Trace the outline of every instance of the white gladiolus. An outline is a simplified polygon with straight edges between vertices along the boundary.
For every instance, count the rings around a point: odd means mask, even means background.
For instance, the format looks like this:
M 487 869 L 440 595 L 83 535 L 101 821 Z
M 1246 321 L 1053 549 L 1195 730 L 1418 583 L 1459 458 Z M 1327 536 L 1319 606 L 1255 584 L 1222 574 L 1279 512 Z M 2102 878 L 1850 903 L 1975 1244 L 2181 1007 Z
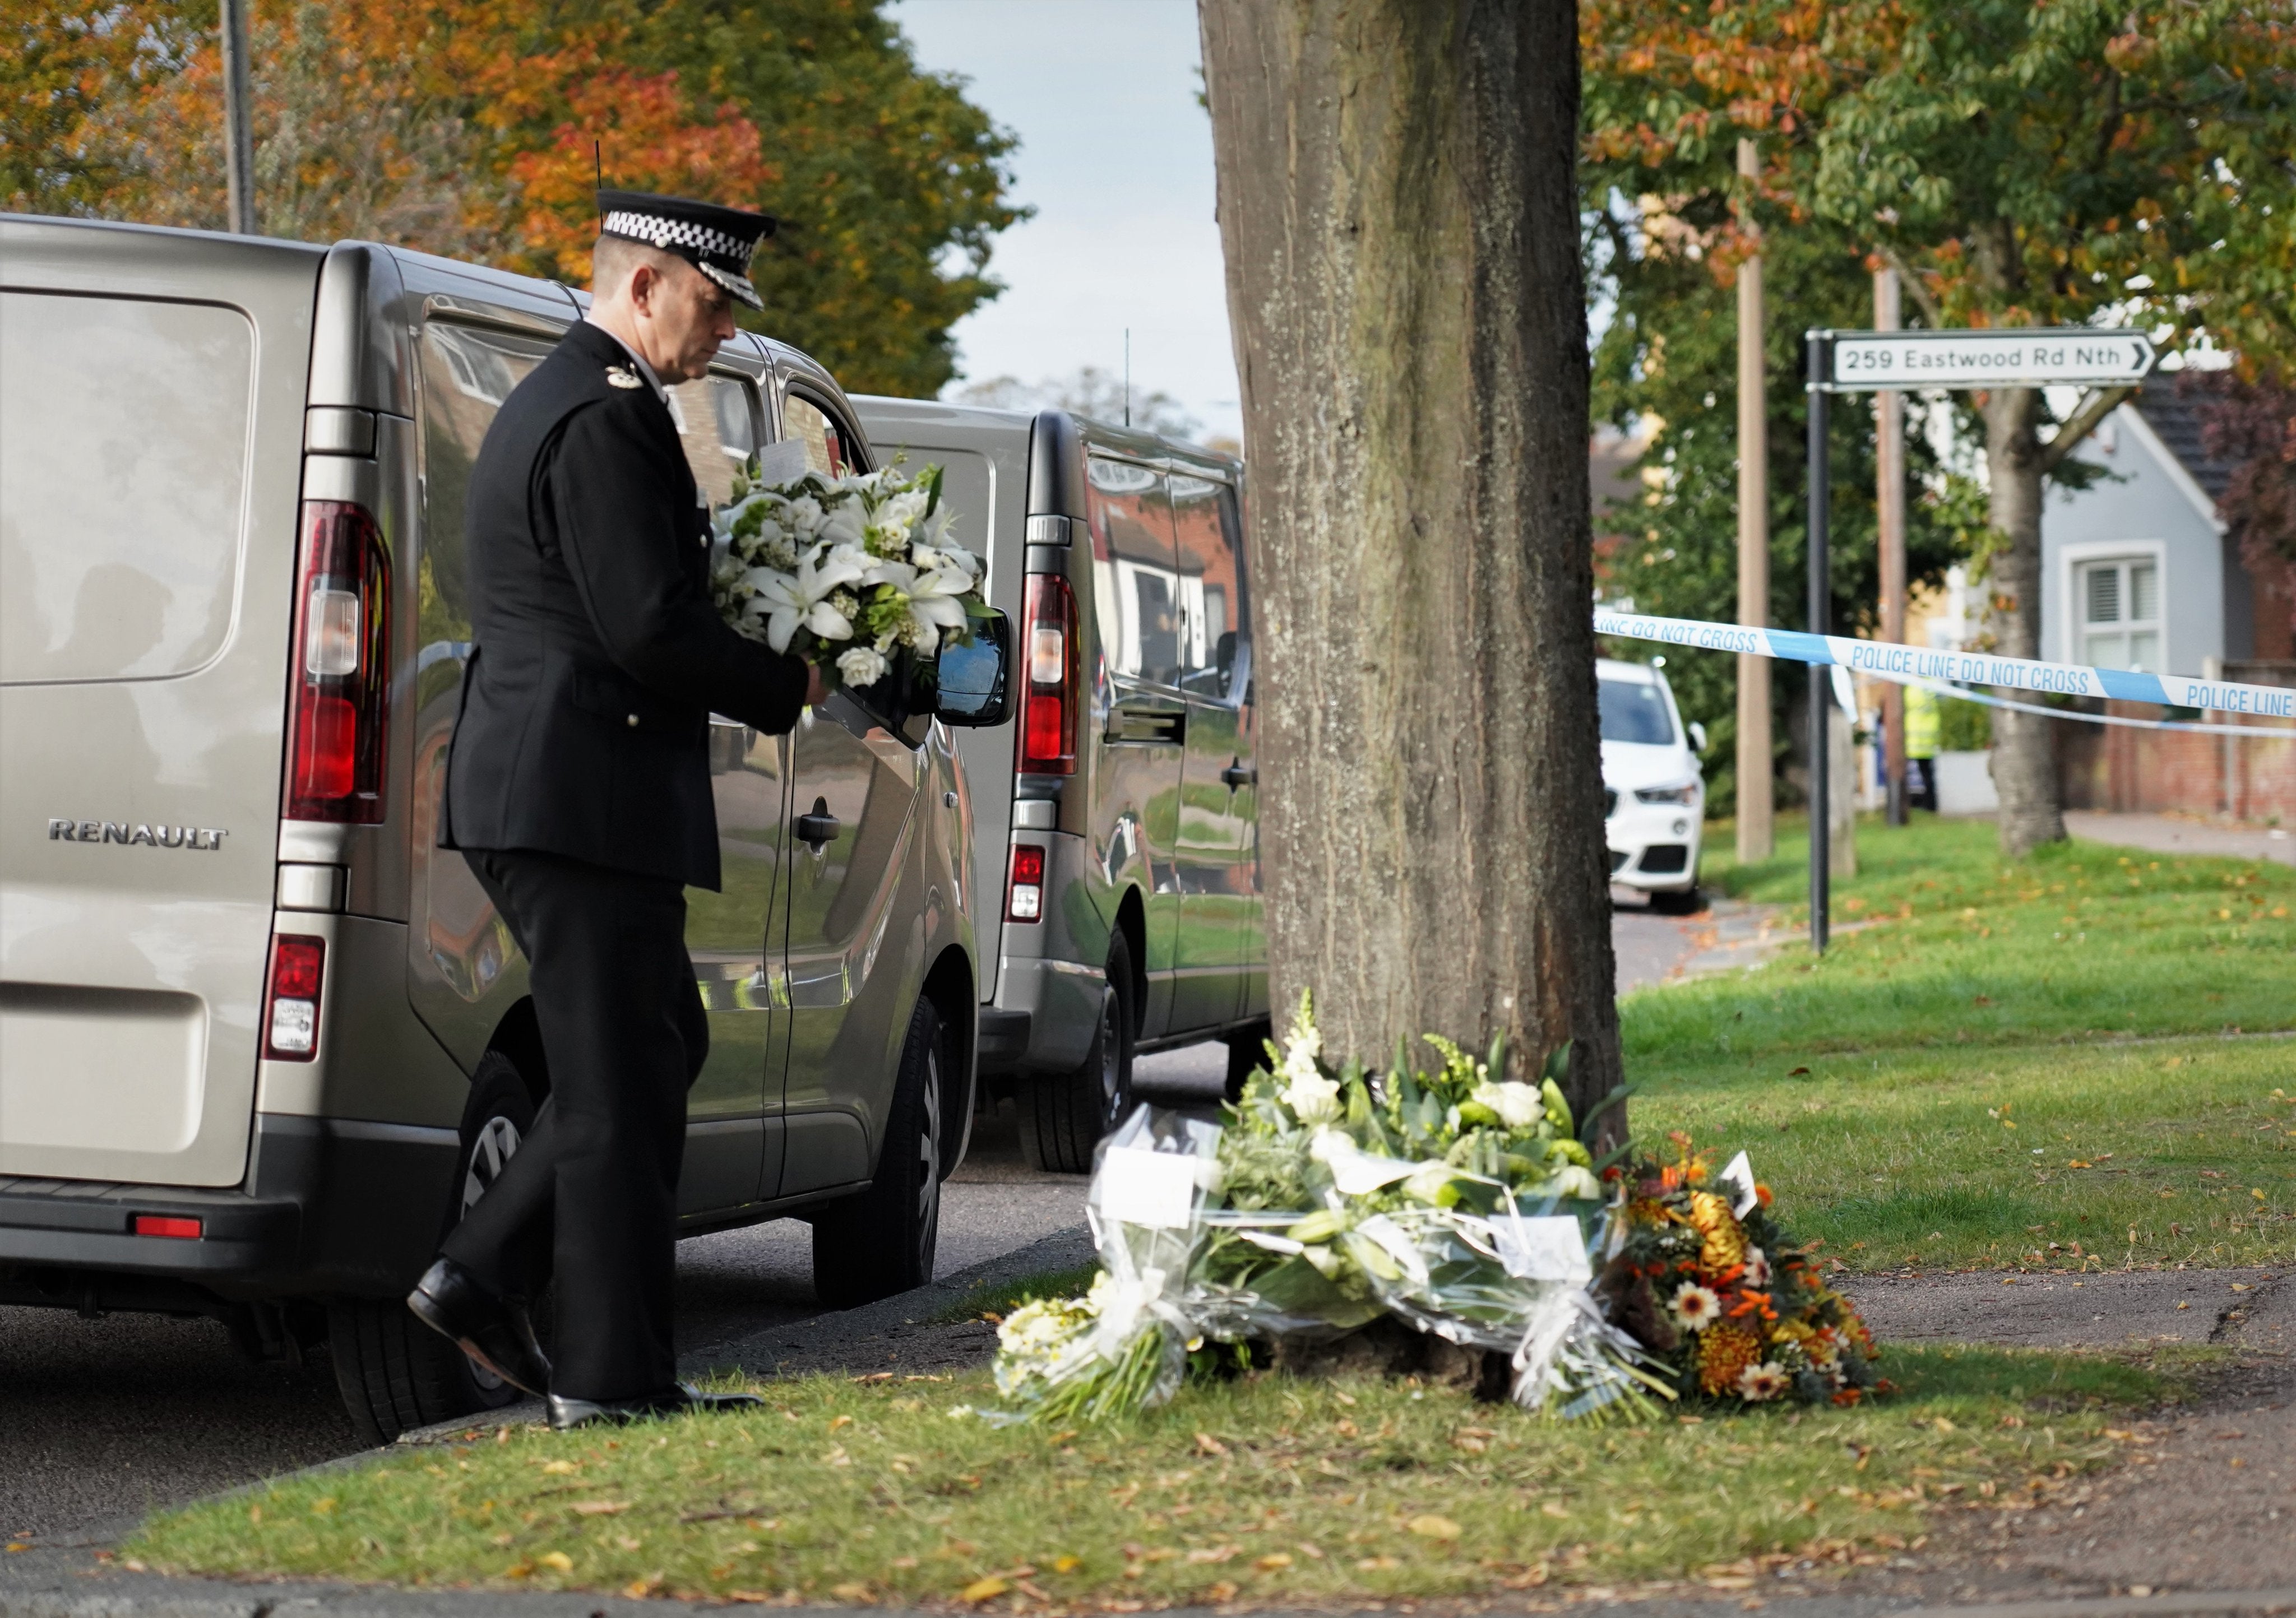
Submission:
M 1283 1099 L 1302 1124 L 1311 1125 L 1336 1122 L 1343 1112 L 1339 1100 L 1340 1085 L 1312 1070 L 1292 1076 L 1282 1094 Z
M 1480 1083 L 1472 1093 L 1472 1099 L 1493 1111 L 1508 1128 L 1513 1129 L 1535 1126 L 1544 1115 L 1542 1093 L 1535 1087 L 1518 1082 L 1510 1081 L 1501 1083 Z

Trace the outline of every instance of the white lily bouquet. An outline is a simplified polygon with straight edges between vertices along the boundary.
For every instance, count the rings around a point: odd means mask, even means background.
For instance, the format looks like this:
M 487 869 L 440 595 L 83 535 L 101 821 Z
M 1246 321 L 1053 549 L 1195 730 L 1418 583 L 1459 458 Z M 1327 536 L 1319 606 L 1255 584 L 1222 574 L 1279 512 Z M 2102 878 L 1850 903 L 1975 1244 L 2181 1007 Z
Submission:
M 809 470 L 789 481 L 765 485 L 754 459 L 712 518 L 716 535 L 711 590 L 720 614 L 739 634 L 817 665 L 830 684 L 863 689 L 879 684 L 905 652 L 929 667 L 944 645 L 969 642 L 973 621 L 989 612 L 981 593 L 981 562 L 949 536 L 952 514 L 940 502 L 942 469 L 936 464 L 908 473 L 899 464 L 870 473 L 827 475 Z

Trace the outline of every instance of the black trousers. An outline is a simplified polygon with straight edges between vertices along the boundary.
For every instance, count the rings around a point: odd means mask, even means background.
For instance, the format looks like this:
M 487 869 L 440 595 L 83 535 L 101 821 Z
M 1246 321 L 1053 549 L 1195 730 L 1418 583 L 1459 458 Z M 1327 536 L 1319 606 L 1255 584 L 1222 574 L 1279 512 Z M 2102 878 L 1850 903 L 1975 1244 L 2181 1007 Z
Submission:
M 676 1380 L 673 1335 L 676 1197 L 685 1138 L 687 1091 L 708 1054 L 708 1022 L 684 941 L 685 906 L 680 885 L 531 852 L 467 851 L 466 858 L 525 955 L 552 1087 L 532 1129 L 496 1181 L 445 1241 L 442 1252 L 501 1295 L 528 1293 L 545 1251 L 557 1292 L 552 1392 L 586 1399 L 625 1399 L 663 1392 Z

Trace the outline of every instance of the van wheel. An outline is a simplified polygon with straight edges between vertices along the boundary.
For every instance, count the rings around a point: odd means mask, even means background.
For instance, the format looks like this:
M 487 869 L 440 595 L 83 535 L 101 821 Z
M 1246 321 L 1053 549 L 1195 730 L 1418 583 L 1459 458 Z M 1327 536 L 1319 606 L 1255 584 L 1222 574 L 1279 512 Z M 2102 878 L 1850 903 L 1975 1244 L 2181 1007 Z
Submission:
M 400 1298 L 348 1300 L 328 1309 L 330 1353 L 345 1407 L 362 1434 L 375 1443 L 390 1442 L 407 1430 L 509 1405 L 525 1397 L 518 1389 L 469 1361 L 455 1345 L 420 1323 Z M 492 1182 L 534 1124 L 535 1105 L 514 1065 L 500 1052 L 488 1052 L 473 1075 L 461 1132 L 462 1144 L 444 1224 L 451 1228 Z
M 921 996 L 913 1013 L 898 1070 L 891 1111 L 876 1173 L 867 1191 L 823 1207 L 813 1218 L 813 1271 L 817 1299 L 830 1309 L 847 1309 L 923 1286 L 932 1279 L 948 1125 L 944 1103 L 949 1076 L 963 1061 L 935 1006 Z
M 1097 1027 L 1084 1062 L 1070 1075 L 1025 1077 L 1016 1088 L 1021 1140 L 1027 1161 L 1042 1171 L 1075 1173 L 1090 1173 L 1095 1145 L 1132 1111 L 1134 1049 L 1138 1022 L 1128 945 L 1120 931 L 1111 941 Z

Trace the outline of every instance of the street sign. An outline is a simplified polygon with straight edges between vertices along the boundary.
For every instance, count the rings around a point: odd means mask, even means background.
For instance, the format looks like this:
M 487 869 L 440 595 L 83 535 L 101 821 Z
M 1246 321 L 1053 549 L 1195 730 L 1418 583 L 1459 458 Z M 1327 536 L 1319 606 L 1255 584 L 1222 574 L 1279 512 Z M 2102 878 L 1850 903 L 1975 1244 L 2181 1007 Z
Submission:
M 1822 388 L 1828 392 L 1862 392 L 1922 388 L 1964 388 L 2015 385 L 2130 385 L 2141 381 L 2151 371 L 2157 356 L 2149 338 L 2136 331 L 2078 328 L 1894 331 L 1841 331 L 1819 333 L 1830 357 Z

